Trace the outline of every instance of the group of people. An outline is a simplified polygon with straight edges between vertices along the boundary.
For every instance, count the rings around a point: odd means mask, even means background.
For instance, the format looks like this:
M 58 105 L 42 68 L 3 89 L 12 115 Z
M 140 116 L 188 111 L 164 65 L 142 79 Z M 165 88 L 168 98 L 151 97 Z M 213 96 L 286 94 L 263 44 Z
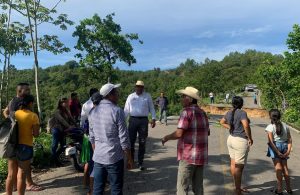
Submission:
M 90 90 L 90 99 L 81 106 L 76 96 L 72 95 L 71 101 L 64 97 L 58 101 L 57 109 L 50 122 L 52 137 L 52 161 L 60 165 L 57 154 L 59 154 L 58 145 L 64 146 L 64 132 L 77 126 L 76 120 L 80 120 L 80 126 L 88 130 L 92 158 L 86 165 L 86 178 L 91 177 L 89 194 L 99 195 L 104 193 L 108 181 L 112 195 L 123 195 L 124 168 L 131 169 L 137 166 L 141 171 L 145 170 L 144 159 L 149 124 L 153 129 L 156 124 L 156 115 L 155 108 L 150 94 L 145 91 L 143 81 L 137 81 L 135 85 L 135 92 L 129 95 L 123 110 L 118 104 L 120 95 L 118 88 L 122 85 L 109 83 L 102 86 L 100 90 L 94 88 Z M 161 141 L 162 145 L 171 140 L 178 140 L 177 153 L 179 164 L 177 182 L 177 195 L 183 195 L 188 194 L 190 185 L 195 195 L 204 195 L 203 179 L 204 166 L 208 163 L 208 137 L 210 133 L 209 121 L 205 112 L 197 104 L 200 99 L 199 92 L 195 87 L 187 87 L 176 92 L 181 96 L 182 109 L 176 130 L 172 133 L 163 137 Z M 32 139 L 39 135 L 39 120 L 37 115 L 31 111 L 34 99 L 30 94 L 29 85 L 20 84 L 17 88 L 17 97 L 13 99 L 4 111 L 5 117 L 13 117 L 18 121 L 19 129 L 19 143 L 16 155 L 8 160 L 8 175 L 6 183 L 6 193 L 11 195 L 16 185 L 19 194 L 24 194 L 26 189 L 41 190 L 40 186 L 34 183 L 31 178 L 30 161 L 33 156 Z M 232 100 L 233 109 L 226 113 L 219 123 L 229 130 L 227 144 L 231 162 L 230 166 L 235 185 L 235 194 L 240 195 L 248 190 L 241 187 L 243 171 L 247 161 L 249 149 L 253 144 L 249 118 L 243 108 L 243 97 L 235 96 Z M 270 112 L 271 124 L 266 127 L 269 148 L 267 155 L 272 158 L 276 172 L 277 184 L 276 194 L 283 194 L 282 180 L 285 179 L 287 192 L 292 195 L 287 163 L 292 145 L 292 139 L 288 126 L 280 120 L 282 115 L 279 110 L 273 108 Z M 167 110 L 168 100 L 163 94 L 154 102 L 160 106 L 160 122 L 163 117 L 167 126 Z M 138 146 L 137 162 L 135 158 L 135 144 L 137 138 Z M 79 109 L 81 113 L 78 118 Z

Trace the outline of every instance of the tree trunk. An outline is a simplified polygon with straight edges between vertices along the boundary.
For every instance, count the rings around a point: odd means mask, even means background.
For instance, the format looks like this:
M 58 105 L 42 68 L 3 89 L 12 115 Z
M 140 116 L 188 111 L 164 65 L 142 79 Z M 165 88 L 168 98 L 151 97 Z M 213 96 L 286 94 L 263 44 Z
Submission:
M 2 112 L 3 96 L 3 89 L 4 77 L 6 69 L 6 54 L 3 56 L 5 57 L 3 67 L 1 79 L 0 92 L 0 109 L 1 107 L 0 119 L 2 119 Z
M 38 110 L 39 118 L 42 122 L 42 113 L 40 104 L 39 91 L 39 87 L 38 70 L 39 66 L 38 63 L 37 38 L 37 31 L 36 14 L 34 17 L 34 24 L 35 32 L 34 30 L 35 36 L 33 34 L 32 24 L 31 22 L 29 6 L 28 0 L 25 0 L 26 9 L 27 11 L 27 15 L 30 31 L 31 40 L 33 52 L 34 54 L 34 60 L 35 78 L 35 83 L 36 95 L 36 99 Z
M 6 92 L 6 105 L 7 105 L 9 101 L 8 97 L 9 99 L 9 86 L 10 78 L 9 80 L 10 74 L 10 62 L 11 56 L 9 53 L 8 57 L 7 62 L 6 79 L 6 90 L 5 88 Z

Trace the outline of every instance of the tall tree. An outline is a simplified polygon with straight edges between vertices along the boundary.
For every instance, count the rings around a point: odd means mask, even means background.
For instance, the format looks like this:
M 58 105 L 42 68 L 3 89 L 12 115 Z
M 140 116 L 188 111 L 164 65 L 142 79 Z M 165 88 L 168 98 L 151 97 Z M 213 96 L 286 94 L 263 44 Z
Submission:
M 113 21 L 114 14 L 109 14 L 103 20 L 96 14 L 91 18 L 85 19 L 80 22 L 80 25 L 77 26 L 75 32 L 73 33 L 73 37 L 78 37 L 77 43 L 75 48 L 81 52 L 74 56 L 80 59 L 80 64 L 86 66 L 90 66 L 94 67 L 98 70 L 100 75 L 103 71 L 105 78 L 110 78 L 112 74 L 112 68 L 117 60 L 124 62 L 130 66 L 131 64 L 136 63 L 136 58 L 132 55 L 133 49 L 131 42 L 133 40 L 138 40 L 142 45 L 142 41 L 139 39 L 138 34 L 130 33 L 132 34 L 121 34 L 122 32 L 121 26 Z
M 25 32 L 26 34 L 26 29 L 25 25 L 18 22 L 12 22 L 11 20 L 12 8 L 10 4 L 7 6 L 2 4 L 1 8 L 3 12 L 4 13 L 0 15 L 0 38 L 1 36 L 0 45 L 0 53 L 4 59 L 3 62 L 3 68 L 1 76 L 0 93 L 0 108 L 2 108 L 3 100 L 3 94 L 4 78 L 6 75 L 6 104 L 8 101 L 8 91 L 10 67 L 10 63 L 11 57 L 18 53 L 29 54 L 29 46 L 27 42 L 26 43 L 26 39 Z
M 34 58 L 35 82 L 36 95 L 37 101 L 37 105 L 40 118 L 42 119 L 42 114 L 40 102 L 39 83 L 39 64 L 38 55 L 39 51 L 44 50 L 57 54 L 70 51 L 70 49 L 64 46 L 64 44 L 59 40 L 57 35 L 41 34 L 39 30 L 42 24 L 49 24 L 59 26 L 61 30 L 66 30 L 68 25 L 73 25 L 72 21 L 68 19 L 66 14 L 61 14 L 57 15 L 56 7 L 62 2 L 62 0 L 58 0 L 53 7 L 47 7 L 42 4 L 41 0 L 1 0 L 3 4 L 9 5 L 17 12 L 26 18 L 28 22 L 28 29 L 30 37 L 31 47 Z

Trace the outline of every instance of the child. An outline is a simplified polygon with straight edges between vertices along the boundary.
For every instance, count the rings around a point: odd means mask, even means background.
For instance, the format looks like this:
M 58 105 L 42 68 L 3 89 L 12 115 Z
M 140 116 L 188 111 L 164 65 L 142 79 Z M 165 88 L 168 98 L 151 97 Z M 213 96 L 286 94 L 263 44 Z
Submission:
M 275 194 L 283 195 L 282 182 L 283 177 L 285 178 L 286 186 L 286 190 L 288 194 L 292 194 L 291 186 L 290 183 L 290 179 L 288 171 L 287 160 L 289 156 L 292 146 L 292 140 L 290 132 L 286 124 L 280 121 L 281 115 L 280 111 L 277 109 L 272 109 L 269 113 L 271 121 L 271 125 L 270 123 L 265 130 L 266 130 L 268 138 L 268 144 L 269 146 L 267 156 L 272 158 L 274 166 L 276 171 L 277 185 L 277 189 L 275 190 Z

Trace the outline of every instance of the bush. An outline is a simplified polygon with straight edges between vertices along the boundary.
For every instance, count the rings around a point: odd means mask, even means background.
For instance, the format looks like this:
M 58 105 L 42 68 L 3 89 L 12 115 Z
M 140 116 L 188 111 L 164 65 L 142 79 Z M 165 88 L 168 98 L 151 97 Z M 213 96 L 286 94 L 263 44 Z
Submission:
M 0 188 L 1 190 L 4 186 L 5 181 L 7 174 L 8 169 L 7 160 L 3 159 L 0 159 Z
M 51 134 L 43 133 L 41 133 L 39 137 L 34 140 L 34 152 L 33 165 L 37 168 L 42 168 L 46 167 L 50 165 L 51 149 L 52 138 Z
M 287 122 L 292 123 L 294 123 L 298 121 L 299 117 L 299 111 L 296 111 L 298 110 L 292 108 L 288 108 L 285 112 L 284 114 L 284 118 Z

